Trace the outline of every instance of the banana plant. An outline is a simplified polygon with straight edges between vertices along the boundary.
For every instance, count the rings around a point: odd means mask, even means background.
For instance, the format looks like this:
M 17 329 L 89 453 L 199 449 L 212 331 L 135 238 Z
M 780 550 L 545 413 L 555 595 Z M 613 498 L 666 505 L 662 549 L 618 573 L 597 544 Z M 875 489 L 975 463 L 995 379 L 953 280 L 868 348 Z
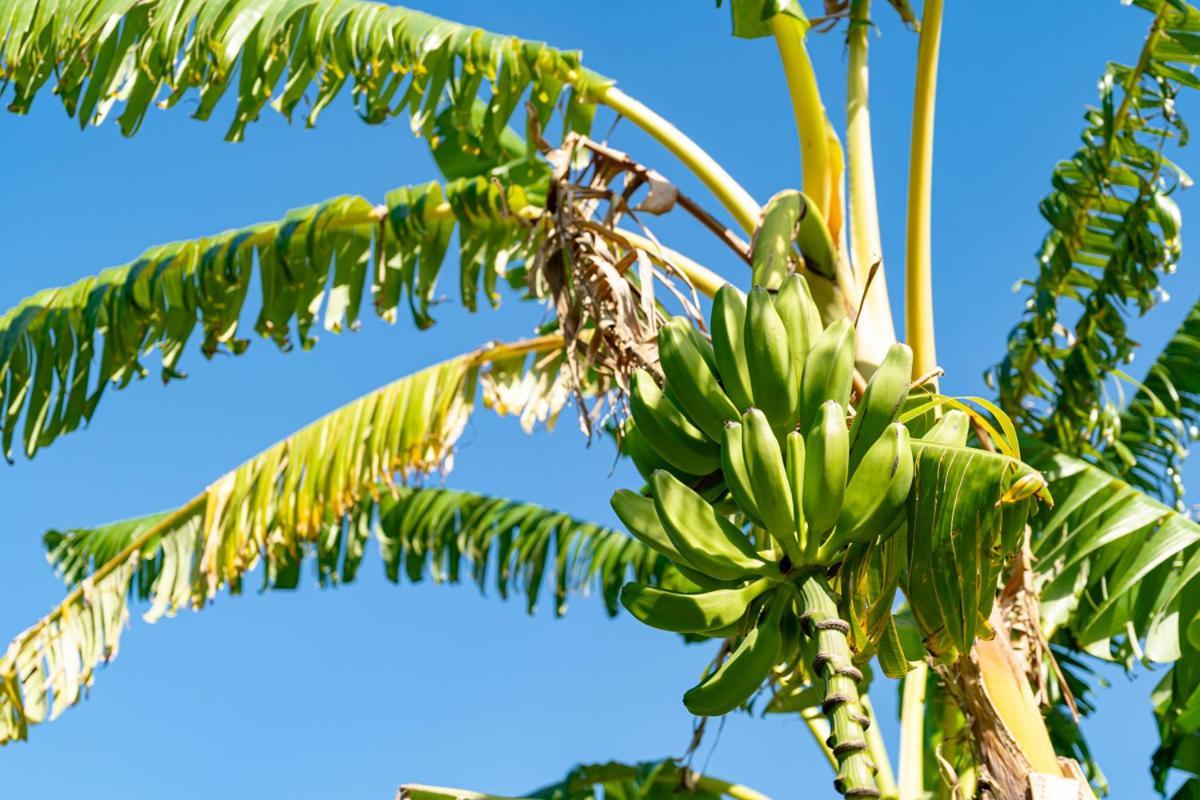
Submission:
M 6 459 L 30 458 L 94 418 L 106 393 L 146 376 L 155 349 L 163 381 L 179 379 L 194 336 L 205 357 L 246 351 L 245 325 L 283 350 L 313 348 L 317 328 L 335 333 L 410 312 L 418 329 L 431 329 L 449 250 L 458 246 L 458 300 L 471 311 L 507 296 L 545 308 L 547 322 L 523 341 L 489 343 L 389 383 L 310 424 L 212 481 L 183 506 L 118 523 L 46 532 L 46 553 L 68 587 L 61 603 L 12 639 L 0 662 L 0 744 L 20 740 L 78 703 L 113 657 L 135 602 L 150 622 L 242 589 L 254 570 L 266 590 L 293 589 L 309 561 L 322 586 L 352 582 L 373 539 L 390 581 L 472 582 L 564 613 L 569 596 L 597 591 L 609 612 L 718 649 L 682 702 L 698 719 L 750 711 L 799 716 L 827 759 L 838 795 L 892 800 L 1087 797 L 1106 790 L 1079 721 L 1097 702 L 1090 677 L 1097 662 L 1170 665 L 1153 696 L 1162 743 L 1150 767 L 1159 790 L 1185 799 L 1200 791 L 1200 529 L 1184 511 L 1181 466 L 1200 419 L 1200 304 L 1139 381 L 1123 371 L 1137 349 L 1125 317 L 1150 312 L 1182 253 L 1176 191 L 1191 181 L 1164 148 L 1187 137 L 1175 98 L 1200 86 L 1200 11 L 1183 0 L 1133 0 L 1150 29 L 1135 60 L 1108 65 L 1076 154 L 1056 166 L 1041 212 L 1050 226 L 1022 315 L 988 377 L 994 397 L 944 395 L 934 333 L 931 236 L 934 120 L 943 2 L 826 0 L 818 16 L 795 0 L 729 0 L 733 35 L 774 44 L 794 114 L 802 167 L 799 185 L 757 200 L 693 139 L 567 51 L 365 0 L 0 0 L 0 75 L 13 113 L 52 93 L 81 128 L 115 120 L 132 137 L 149 111 L 189 101 L 204 121 L 229 97 L 232 142 L 267 110 L 311 123 L 345 89 L 368 125 L 403 117 L 428 143 L 443 180 L 397 188 L 378 201 L 346 195 L 225 233 L 150 248 L 131 262 L 31 296 L 0 315 L 0 439 Z M 551 427 L 569 404 L 589 436 L 612 437 L 643 480 L 610 497 L 623 531 L 525 502 L 428 486 L 424 479 L 451 471 L 463 427 L 481 405 L 535 432 Z M 869 104 L 871 14 L 899 14 L 917 46 L 904 252 L 904 329 L 898 337 L 884 273 Z M 764 798 L 758 791 L 667 761 L 583 766 L 530 798 Z M 689 216 L 746 267 L 726 277 L 661 242 L 652 229 L 667 215 Z M 845 114 L 830 114 L 808 51 L 810 36 L 845 34 Z M 624 119 L 662 144 L 671 162 L 651 165 L 590 135 L 597 116 Z M 875 673 L 900 681 L 900 751 L 888 754 L 869 692 Z M 483 792 L 404 784 L 400 798 L 495 798 Z M 707 194 L 691 198 L 666 175 L 691 175 Z

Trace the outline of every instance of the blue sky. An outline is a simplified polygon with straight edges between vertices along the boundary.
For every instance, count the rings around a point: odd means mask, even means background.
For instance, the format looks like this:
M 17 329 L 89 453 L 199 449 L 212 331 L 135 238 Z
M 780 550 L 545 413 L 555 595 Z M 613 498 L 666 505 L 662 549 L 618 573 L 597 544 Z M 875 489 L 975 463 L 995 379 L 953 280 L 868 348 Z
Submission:
M 90 700 L 1 754 L 7 791 L 20 798 L 352 797 L 388 798 L 400 782 L 416 781 L 515 793 L 552 781 L 578 761 L 649 759 L 683 752 L 692 724 L 678 699 L 707 662 L 708 653 L 624 619 L 607 620 L 597 600 L 577 600 L 564 621 L 460 587 L 391 586 L 372 557 L 355 586 L 220 599 L 206 611 L 147 625 L 135 613 L 118 661 L 100 673 Z M 150 245 L 280 217 L 287 209 L 348 192 L 378 201 L 389 188 L 436 177 L 432 163 L 403 120 L 367 127 L 340 101 L 309 132 L 270 116 L 249 129 L 245 144 L 224 144 L 221 109 L 207 125 L 190 120 L 185 107 L 151 114 L 136 139 L 124 140 L 113 125 L 81 133 L 46 93 L 28 117 L 0 116 L 7 189 L 0 197 L 5 264 L 0 305 L 129 260 Z M 220 474 L 308 421 L 396 377 L 489 339 L 525 336 L 540 315 L 510 300 L 499 311 L 469 316 L 449 304 L 431 332 L 369 318 L 356 335 L 324 336 L 313 352 L 282 355 L 262 340 L 240 359 L 185 357 L 191 378 L 164 388 L 154 379 L 108 395 L 90 428 L 3 472 L 0 636 L 15 634 L 50 608 L 63 593 L 41 556 L 40 535 L 48 527 L 92 524 L 178 505 Z M 1115 1 L 1063 0 L 1053 3 L 951 3 L 947 12 L 938 113 L 934 243 L 937 321 L 946 392 L 983 393 L 982 371 L 997 360 L 1022 303 L 1010 287 L 1035 269 L 1033 254 L 1046 228 L 1036 211 L 1054 161 L 1071 154 L 1106 60 L 1133 60 L 1149 19 Z M 426 4 L 425 11 L 585 51 L 585 62 L 676 123 L 718 158 L 759 200 L 799 182 L 791 110 L 770 42 L 733 40 L 725 14 L 698 0 L 592 3 L 451 1 Z M 603 444 L 588 448 L 569 423 L 550 435 L 524 437 L 515 423 L 480 413 L 468 428 L 447 485 L 546 503 L 600 522 L 614 522 L 606 498 L 634 480 Z M 892 291 L 899 293 L 911 84 L 916 41 L 880 2 L 881 35 L 873 40 L 873 110 L 885 249 Z M 799 721 L 734 717 L 707 739 L 696 763 L 780 798 L 833 796 L 828 772 Z M 1086 727 L 1118 797 L 1147 796 L 1154 731 L 1147 700 L 1154 675 L 1132 684 L 1115 674 L 1102 711 Z M 1135 327 L 1152 355 L 1197 295 L 1200 284 L 1187 261 L 1166 286 L 1175 299 Z M 739 282 L 746 275 L 714 241 L 672 222 L 663 226 L 663 239 Z M 813 43 L 828 107 L 839 115 L 845 62 L 841 39 L 824 35 Z M 704 197 L 662 150 L 623 123 L 613 142 Z M 873 692 L 894 749 L 895 688 L 882 682 Z M 1183 195 L 1185 219 L 1197 208 L 1193 195 Z M 1200 162 L 1185 150 L 1181 162 L 1196 172 Z

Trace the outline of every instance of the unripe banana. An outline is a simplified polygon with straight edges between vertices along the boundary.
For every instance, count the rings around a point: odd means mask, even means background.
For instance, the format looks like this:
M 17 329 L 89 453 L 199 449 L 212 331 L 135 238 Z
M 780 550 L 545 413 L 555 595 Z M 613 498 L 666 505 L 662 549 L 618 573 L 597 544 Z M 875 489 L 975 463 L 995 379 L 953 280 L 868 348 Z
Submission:
M 820 543 L 834 526 L 841 513 L 848 475 L 848 432 L 843 408 L 836 400 L 829 400 L 822 405 L 806 438 L 806 461 L 804 471 L 803 512 L 808 528 L 807 544 L 810 550 Z
M 803 373 L 808 354 L 822 330 L 820 315 L 805 279 L 797 273 L 792 273 L 785 278 L 782 286 L 774 299 L 776 309 L 787 330 L 795 380 L 799 381 Z
M 630 419 L 625 425 L 620 435 L 620 449 L 623 454 L 629 457 L 643 479 L 648 480 L 655 469 L 676 469 L 670 465 L 651 447 L 635 424 Z
M 911 383 L 912 361 L 912 351 L 906 344 L 897 343 L 892 345 L 867 385 L 850 428 L 850 469 L 852 475 L 868 449 L 889 424 L 895 421 L 907 397 Z
M 966 447 L 970 430 L 970 416 L 959 409 L 949 409 L 924 435 L 918 438 L 922 441 L 956 447 Z
M 767 530 L 794 562 L 801 558 L 796 531 L 796 515 L 782 453 L 777 439 L 765 414 L 757 408 L 751 408 L 742 415 L 742 440 L 743 454 L 749 475 L 757 508 Z
M 835 280 L 837 260 L 836 249 L 826 221 L 817 205 L 806 198 L 805 212 L 800 219 L 796 235 L 796 242 L 805 260 L 806 267 L 811 271 Z
M 906 502 L 913 478 L 913 456 L 907 429 L 902 423 L 892 423 L 868 451 L 847 487 L 845 499 L 834 533 L 822 547 L 820 561 L 827 562 L 847 545 L 889 535 L 906 519 Z
M 720 465 L 719 447 L 690 422 L 678 408 L 665 396 L 649 373 L 640 370 L 633 375 L 629 399 L 631 412 L 636 426 L 649 444 L 668 463 L 687 474 L 706 475 L 715 471 Z
M 712 440 L 720 442 L 725 422 L 737 418 L 737 409 L 723 391 L 711 369 L 700 344 L 696 340 L 700 336 L 683 317 L 674 317 L 658 333 L 659 356 L 665 379 L 673 397 L 694 424 Z M 710 350 L 708 343 L 704 341 L 703 348 Z
M 702 572 L 715 578 L 730 580 L 744 577 L 749 573 L 765 574 L 770 571 L 743 532 L 723 517 L 715 513 L 711 505 L 691 489 L 665 471 L 657 471 L 650 481 L 659 518 L 670 540 L 683 558 Z
M 627 583 L 621 588 L 620 601 L 635 618 L 647 625 L 663 630 L 680 633 L 697 633 L 711 631 L 733 625 L 739 621 L 752 601 L 773 584 L 764 577 L 737 589 L 721 589 L 695 594 L 669 591 L 636 582 Z
M 842 318 L 824 330 L 814 343 L 807 360 L 801 385 L 800 414 L 801 425 L 807 426 L 812 424 L 822 403 L 828 400 L 835 400 L 845 408 L 848 404 L 854 373 L 855 330 L 849 319 Z
M 733 499 L 743 514 L 756 526 L 762 528 L 766 527 L 760 515 L 754 496 L 751 479 L 743 456 L 743 443 L 744 433 L 741 423 L 731 422 L 726 425 L 721 450 L 722 470 L 724 481 Z
M 794 372 L 787 332 L 767 290 L 757 287 L 750 292 L 744 332 L 746 355 L 753 395 L 758 405 L 766 415 L 774 429 L 782 432 L 794 427 L 799 385 L 798 377 Z
M 786 476 L 796 523 L 794 532 L 800 554 L 804 551 L 808 534 L 806 521 L 803 512 L 803 500 L 806 454 L 805 441 L 803 435 L 796 430 L 787 435 L 784 448 L 786 468 Z
M 746 302 L 742 293 L 732 285 L 724 284 L 714 296 L 710 323 L 714 356 L 725 391 L 738 409 L 742 411 L 754 404 L 743 341 L 746 312 Z
M 790 255 L 798 224 L 807 204 L 802 194 L 794 190 L 787 190 L 777 194 L 769 200 L 764 209 L 761 222 L 752 239 L 751 246 L 752 284 L 771 290 L 778 289 L 791 268 Z
M 702 589 L 711 589 L 728 586 L 696 570 L 679 552 L 671 541 L 661 523 L 653 500 L 629 490 L 619 490 L 613 494 L 610 503 L 612 508 L 631 535 L 652 549 L 667 557 L 685 578 Z
M 720 716 L 730 712 L 747 701 L 769 676 L 772 669 L 779 660 L 782 649 L 780 618 L 783 605 L 780 598 L 785 594 L 782 590 L 770 603 L 770 611 L 747 635 L 726 661 L 714 672 L 684 695 L 684 703 L 690 712 L 699 716 Z

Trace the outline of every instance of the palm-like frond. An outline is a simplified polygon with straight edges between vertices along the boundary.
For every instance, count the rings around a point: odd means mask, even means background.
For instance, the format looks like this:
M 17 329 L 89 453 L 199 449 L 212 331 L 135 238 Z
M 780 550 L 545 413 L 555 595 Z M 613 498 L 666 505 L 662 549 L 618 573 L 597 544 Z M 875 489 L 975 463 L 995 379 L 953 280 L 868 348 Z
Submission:
M 1173 500 L 1181 509 L 1183 500 L 1182 465 L 1200 422 L 1200 302 L 1196 303 L 1147 372 L 1133 398 L 1121 413 L 1117 435 L 1104 451 L 1108 467 L 1134 485 L 1164 500 Z
M 1181 252 L 1179 211 L 1171 195 L 1175 188 L 1191 182 L 1163 153 L 1163 145 L 1170 139 L 1186 140 L 1186 128 L 1176 113 L 1174 99 L 1180 89 L 1200 87 L 1191 69 L 1200 59 L 1200 12 L 1181 0 L 1136 0 L 1135 5 L 1155 13 L 1151 29 L 1135 65 L 1110 64 L 1100 84 L 1100 106 L 1087 110 L 1082 149 L 1054 169 L 1052 190 L 1040 207 L 1052 229 L 1042 244 L 1038 275 L 1029 282 L 1025 316 L 1010 334 L 1006 357 L 990 376 L 998 385 L 1003 407 L 1026 428 L 1066 452 L 1094 455 L 1096 447 L 1111 434 L 1119 414 L 1119 405 L 1106 400 L 1106 387 L 1138 345 L 1129 337 L 1125 317 L 1134 310 L 1143 314 L 1158 302 L 1160 276 L 1173 270 Z
M 668 563 L 629 535 L 533 504 L 441 487 L 380 486 L 378 499 L 368 496 L 314 535 L 298 538 L 296 547 L 261 550 L 263 589 L 293 589 L 299 584 L 306 559 L 312 562 L 317 583 L 326 588 L 355 581 L 370 538 L 377 540 L 386 577 L 393 582 L 473 583 L 483 592 L 491 585 L 504 599 L 521 594 L 531 614 L 549 584 L 555 616 L 565 613 L 569 596 L 598 591 L 610 616 L 617 614 L 619 588 L 629 577 L 657 585 Z M 98 527 L 48 532 L 45 537 L 48 559 L 72 588 L 106 566 L 166 517 L 157 514 Z M 164 545 L 164 534 L 142 547 L 130 584 L 137 598 L 149 601 L 161 591 L 186 593 L 188 586 L 166 587 L 161 581 L 188 582 L 196 573 L 186 567 L 202 554 L 200 546 L 182 554 Z M 207 600 L 206 587 L 192 587 L 199 604 Z M 240 584 L 227 587 L 236 594 Z
M 84 540 L 70 553 L 71 536 L 58 540 L 68 574 L 77 580 L 98 556 L 105 558 L 52 613 L 16 638 L 0 662 L 0 678 L 6 690 L 0 697 L 0 741 L 26 736 L 28 725 L 53 717 L 78 700 L 80 688 L 89 684 L 96 665 L 111 658 L 117 646 L 129 580 L 137 579 L 139 590 L 151 598 L 150 620 L 189 605 L 201 607 L 223 587 L 239 590 L 244 575 L 265 559 L 268 583 L 287 584 L 305 547 L 340 535 L 345 525 L 361 523 L 376 494 L 394 487 L 396 475 L 410 479 L 450 466 L 451 452 L 473 407 L 480 369 L 492 358 L 510 359 L 533 352 L 530 370 L 561 372 L 562 355 L 539 359 L 537 355 L 560 344 L 556 336 L 515 346 L 490 348 L 455 358 L 394 382 L 318 420 L 220 478 L 189 503 L 155 519 L 121 524 Z M 352 576 L 356 558 L 350 548 L 341 559 L 341 574 Z M 326 563 L 333 544 L 327 541 L 323 551 Z
M 1030 444 L 1031 462 L 1043 470 L 1059 504 L 1032 519 L 1034 552 L 1041 585 L 1042 628 L 1053 640 L 1069 684 L 1085 713 L 1089 704 L 1083 698 L 1087 687 L 1075 674 L 1087 667 L 1075 657 L 1082 651 L 1099 658 L 1121 662 L 1129 668 L 1137 661 L 1174 663 L 1154 694 L 1162 744 L 1154 766 L 1160 791 L 1165 789 L 1167 774 L 1174 767 L 1200 774 L 1200 762 L 1192 758 L 1200 739 L 1200 652 L 1190 641 L 1190 625 L 1200 608 L 1196 579 L 1200 572 L 1200 525 L 1178 511 L 1154 499 L 1097 466 L 1049 448 Z M 1103 777 L 1091 761 L 1087 745 L 1060 703 L 1056 702 L 1050 728 L 1057 744 L 1072 750 L 1094 773 L 1094 781 L 1103 785 Z
M 224 95 L 232 93 L 236 107 L 227 137 L 236 140 L 268 104 L 290 119 L 306 97 L 308 125 L 348 83 L 361 117 L 373 123 L 407 113 L 416 131 L 430 133 L 434 118 L 447 107 L 483 151 L 495 151 L 506 124 L 527 97 L 544 127 L 568 86 L 565 118 L 568 129 L 587 129 L 594 111 L 593 94 L 610 82 L 582 68 L 579 55 L 466 26 L 398 6 L 348 0 L 2 0 L 0 8 L 0 75 L 13 90 L 9 110 L 25 112 L 50 78 L 66 110 L 83 125 L 100 122 L 120 103 L 119 124 L 126 135 L 136 132 L 151 104 L 169 107 L 196 92 L 196 118 L 207 119 Z M 486 98 L 486 113 L 473 121 L 471 108 L 482 93 Z
M 498 303 L 497 284 L 507 265 L 515 267 L 537 249 L 537 228 L 517 212 L 542 199 L 532 184 L 496 174 L 401 188 L 388 193 L 385 204 L 377 207 L 360 197 L 344 196 L 292 211 L 281 220 L 153 248 L 134 261 L 65 287 L 38 292 L 0 317 L 0 436 L 7 457 L 20 430 L 27 456 L 89 419 L 109 383 L 123 386 L 146 373 L 141 359 L 154 348 L 160 350 L 163 380 L 180 375 L 179 362 L 189 338 L 199 329 L 203 353 L 241 353 L 249 342 L 238 334 L 251 283 L 259 283 L 261 303 L 254 329 L 286 350 L 297 341 L 306 348 L 314 344 L 313 328 L 320 324 L 332 332 L 357 327 L 364 303 L 371 303 L 379 316 L 393 321 L 406 296 L 419 325 L 425 326 L 451 236 L 457 225 L 461 250 L 461 300 L 473 310 L 481 283 L 488 302 Z
M 1032 462 L 1044 471 L 1057 500 L 1056 508 L 1035 517 L 1033 546 L 1037 569 L 1044 583 L 1041 595 L 1043 625 L 1049 634 L 1060 633 L 1073 646 L 1103 658 L 1125 660 L 1145 655 L 1156 661 L 1173 661 L 1179 653 L 1171 625 L 1166 624 L 1190 580 L 1200 573 L 1200 561 L 1191 556 L 1200 538 L 1200 525 L 1170 507 L 1150 497 L 1098 467 L 1049 448 L 1032 448 Z
M 617 762 L 583 765 L 575 768 L 561 781 L 529 793 L 524 800 L 666 800 L 683 795 L 700 800 L 719 800 L 726 797 L 736 800 L 769 800 L 765 796 L 748 787 L 700 774 L 681 767 L 672 758 L 661 761 L 627 764 Z M 396 800 L 513 800 L 467 790 L 409 784 L 401 787 Z

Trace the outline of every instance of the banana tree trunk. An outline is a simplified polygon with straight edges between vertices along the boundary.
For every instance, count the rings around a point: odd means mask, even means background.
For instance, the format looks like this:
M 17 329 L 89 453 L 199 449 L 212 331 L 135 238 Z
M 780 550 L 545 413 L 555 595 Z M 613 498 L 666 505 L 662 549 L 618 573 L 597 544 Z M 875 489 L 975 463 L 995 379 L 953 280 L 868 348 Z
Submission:
M 969 654 L 953 667 L 951 679 L 970 718 L 981 759 L 981 796 L 1004 800 L 1096 800 L 1076 761 L 1056 756 L 1038 704 L 1030 687 L 1024 660 L 1011 646 L 1009 629 L 997 606 L 989 619 L 996 634 L 992 640 L 978 640 Z

